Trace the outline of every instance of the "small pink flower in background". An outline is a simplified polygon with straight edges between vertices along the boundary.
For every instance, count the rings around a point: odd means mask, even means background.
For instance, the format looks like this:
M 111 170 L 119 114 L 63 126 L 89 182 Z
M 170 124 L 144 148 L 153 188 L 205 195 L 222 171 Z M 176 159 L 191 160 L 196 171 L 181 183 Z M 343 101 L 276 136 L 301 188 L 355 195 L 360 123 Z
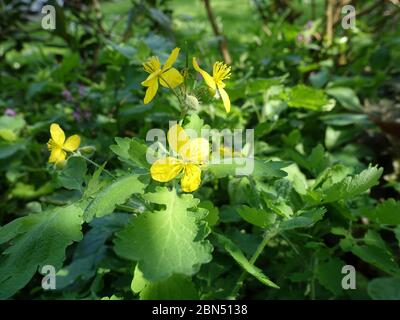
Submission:
M 78 92 L 81 97 L 85 96 L 86 94 L 87 89 L 86 86 L 79 84 L 78 85 Z
M 306 29 L 311 29 L 313 26 L 313 21 L 309 20 L 311 21 L 308 21 L 306 25 Z
M 62 95 L 65 100 L 69 102 L 73 101 L 73 98 L 71 92 L 68 90 L 66 89 L 62 91 Z
M 92 115 L 90 111 L 91 110 L 84 110 L 79 107 L 77 107 L 74 111 L 72 115 L 75 120 L 75 121 L 80 122 L 86 120 L 90 120 L 90 119 Z
M 304 39 L 303 35 L 300 33 L 299 33 L 296 38 L 297 43 L 298 42 L 302 42 Z
M 4 115 L 12 117 L 16 116 L 16 114 L 15 110 L 12 109 L 12 108 L 8 108 L 4 111 Z

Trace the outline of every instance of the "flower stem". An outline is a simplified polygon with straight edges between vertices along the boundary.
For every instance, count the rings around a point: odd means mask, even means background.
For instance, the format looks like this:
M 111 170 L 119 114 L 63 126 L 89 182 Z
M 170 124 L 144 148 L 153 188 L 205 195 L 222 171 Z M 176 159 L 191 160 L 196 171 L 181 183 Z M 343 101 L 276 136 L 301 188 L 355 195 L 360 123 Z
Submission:
M 174 88 L 172 88 L 166 80 L 161 76 L 160 75 L 160 79 L 166 83 L 168 87 L 173 93 L 176 96 L 181 107 L 182 113 L 184 109 L 184 105 L 181 99 L 181 98 Z
M 116 179 L 116 177 L 110 172 L 106 169 L 90 159 L 85 156 L 84 156 L 79 152 L 73 152 L 73 155 L 80 157 L 93 165 L 98 168 L 100 168 L 106 173 L 114 179 Z
M 277 234 L 277 230 L 274 230 L 270 232 L 265 232 L 263 239 L 256 249 L 249 261 L 253 266 L 255 262 L 256 262 L 258 258 L 264 250 L 265 247 L 270 240 Z M 231 299 L 236 299 L 236 295 L 237 296 L 239 291 L 242 286 L 245 279 L 247 275 L 247 271 L 243 271 L 237 281 L 236 284 L 231 293 L 230 296 Z

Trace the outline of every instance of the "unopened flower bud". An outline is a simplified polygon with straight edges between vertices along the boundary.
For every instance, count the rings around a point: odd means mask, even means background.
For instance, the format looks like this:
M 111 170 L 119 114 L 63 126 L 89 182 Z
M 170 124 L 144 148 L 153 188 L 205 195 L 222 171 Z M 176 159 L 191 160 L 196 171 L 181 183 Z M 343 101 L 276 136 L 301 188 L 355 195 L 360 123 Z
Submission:
M 185 104 L 189 107 L 187 108 L 198 110 L 199 106 L 199 102 L 197 98 L 195 96 L 191 95 L 186 95 L 185 100 Z
M 55 164 L 56 168 L 59 170 L 61 170 L 66 166 L 67 162 L 66 160 L 62 160 L 64 161 L 60 161 L 56 163 Z
M 89 155 L 95 152 L 96 150 L 97 149 L 93 146 L 85 146 L 80 148 L 79 147 L 79 151 L 83 154 Z

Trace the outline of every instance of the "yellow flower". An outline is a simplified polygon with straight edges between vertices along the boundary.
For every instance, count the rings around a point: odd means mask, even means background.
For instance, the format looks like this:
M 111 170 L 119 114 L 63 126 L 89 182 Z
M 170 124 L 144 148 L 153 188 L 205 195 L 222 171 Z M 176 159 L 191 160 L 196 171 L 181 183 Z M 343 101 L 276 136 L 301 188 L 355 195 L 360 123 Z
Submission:
M 150 169 L 151 177 L 155 180 L 161 182 L 167 182 L 175 178 L 179 174 L 183 171 L 183 176 L 181 179 L 181 187 L 184 192 L 192 192 L 198 189 L 201 181 L 201 165 L 207 160 L 209 153 L 209 144 L 207 140 L 203 138 L 198 138 L 190 139 L 184 130 L 180 125 L 175 125 L 168 130 L 167 138 L 171 149 L 178 154 L 179 158 L 169 157 L 162 158 L 153 163 Z
M 58 124 L 53 123 L 50 127 L 51 138 L 47 144 L 48 148 L 51 152 L 49 159 L 49 163 L 58 163 L 65 160 L 66 156 L 66 152 L 72 152 L 78 149 L 80 142 L 80 137 L 77 135 L 70 136 L 66 141 L 64 132 Z
M 162 68 L 159 59 L 155 56 L 151 57 L 143 64 L 144 70 L 150 74 L 146 80 L 141 83 L 143 86 L 147 87 L 146 93 L 144 99 L 144 104 L 148 104 L 154 97 L 158 91 L 159 83 L 164 87 L 173 89 L 179 85 L 185 80 L 178 70 L 172 67 L 178 56 L 180 48 L 175 48 L 170 55 Z
M 231 103 L 228 95 L 224 88 L 225 88 L 225 83 L 224 85 L 223 80 L 230 78 L 231 72 L 231 67 L 227 65 L 222 62 L 216 62 L 213 67 L 213 77 L 205 71 L 199 67 L 195 57 L 194 56 L 193 62 L 194 69 L 201 74 L 204 79 L 206 83 L 213 91 L 213 92 L 218 91 L 219 95 L 222 99 L 226 112 L 230 112 Z

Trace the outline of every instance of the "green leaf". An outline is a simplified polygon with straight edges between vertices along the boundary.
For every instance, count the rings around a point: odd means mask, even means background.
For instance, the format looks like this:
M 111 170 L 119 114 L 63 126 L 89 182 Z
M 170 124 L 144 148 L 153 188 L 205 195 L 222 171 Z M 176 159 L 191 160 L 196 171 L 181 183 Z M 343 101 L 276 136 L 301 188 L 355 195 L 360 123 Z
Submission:
M 214 233 L 218 241 L 232 257 L 244 270 L 253 276 L 258 280 L 265 285 L 275 288 L 279 289 L 280 288 L 265 275 L 263 274 L 261 270 L 249 262 L 245 256 L 239 248 L 229 239 L 221 235 Z
M 385 277 L 383 278 L 376 278 L 369 282 L 367 290 L 370 297 L 375 300 L 400 300 L 400 278 L 395 278 Z
M 146 280 L 140 270 L 136 267 L 133 280 L 131 286 L 133 293 L 140 293 L 140 300 L 192 300 L 199 299 L 197 291 L 193 283 L 190 278 L 180 275 L 174 275 L 164 280 L 153 282 Z
M 104 187 L 107 182 L 106 180 L 102 181 L 100 180 L 100 176 L 103 171 L 105 167 L 106 163 L 105 163 L 99 167 L 93 174 L 91 178 L 89 180 L 86 188 L 84 192 L 83 198 L 87 199 L 97 193 L 100 189 Z
M 395 236 L 398 242 L 399 247 L 400 245 L 400 226 L 397 226 L 394 230 Z
M 72 157 L 68 159 L 66 167 L 62 171 L 58 177 L 58 181 L 60 182 L 63 187 L 69 190 L 78 190 L 82 192 L 83 188 L 82 185 L 84 182 L 84 180 L 87 169 L 86 161 L 79 157 Z
M 147 150 L 148 148 L 146 144 L 140 140 L 136 138 L 132 138 L 130 142 L 129 151 L 129 158 L 132 163 L 137 166 L 143 168 L 149 168 L 150 166 L 149 162 L 147 160 L 146 156 Z
M 351 88 L 341 87 L 334 87 L 336 88 L 332 88 L 326 89 L 327 94 L 338 100 L 343 107 L 351 111 L 362 111 L 362 108 L 359 100 L 355 92 Z
M 22 115 L 18 115 L 13 117 L 7 116 L 1 116 L 0 119 L 0 137 L 7 141 L 11 142 L 17 140 L 18 137 L 20 132 L 24 127 L 26 123 Z
M 298 108 L 306 108 L 306 109 L 319 111 L 330 110 L 334 106 L 322 90 L 306 86 L 300 84 L 290 89 L 288 93 L 288 106 Z
M 129 224 L 125 229 L 118 233 L 115 242 L 115 250 L 117 254 L 127 259 L 138 261 L 138 265 L 145 278 L 152 281 L 163 280 L 175 274 L 192 275 L 199 270 L 200 265 L 210 261 L 212 248 L 209 242 L 198 238 L 199 224 L 193 212 L 187 210 L 197 206 L 199 201 L 189 194 L 178 196 L 174 188 L 170 191 L 166 188 L 158 188 L 155 193 L 144 194 L 143 198 L 149 202 L 166 206 L 159 211 L 147 212 L 132 218 Z
M 369 229 L 364 236 L 363 239 L 365 243 L 365 244 L 378 247 L 386 251 L 390 254 L 390 250 L 383 239 L 382 238 L 379 233 L 373 230 Z
M 130 157 L 129 154 L 130 143 L 131 139 L 127 137 L 124 138 L 116 137 L 115 140 L 117 144 L 115 145 L 111 145 L 110 147 L 111 151 L 115 153 L 121 160 L 129 160 Z
M 45 184 L 41 186 L 37 189 L 35 189 L 35 186 L 30 184 L 26 184 L 22 182 L 18 182 L 12 190 L 11 193 L 12 197 L 20 199 L 32 199 L 37 198 L 44 195 L 52 193 L 54 191 L 54 187 L 53 183 L 50 181 Z
M 276 219 L 276 215 L 272 212 L 268 212 L 264 210 L 253 208 L 243 205 L 237 209 L 237 211 L 242 218 L 246 221 L 254 225 L 258 226 L 262 228 L 266 228 L 274 223 Z
M 316 277 L 322 286 L 323 286 L 330 291 L 336 296 L 340 296 L 343 291 L 341 284 L 344 275 L 340 272 L 345 264 L 343 261 L 337 258 L 333 258 L 318 265 L 316 272 Z
M 185 130 L 189 129 L 194 131 L 197 135 L 197 137 L 201 137 L 201 131 L 204 125 L 204 121 L 195 113 L 192 113 L 189 118 L 189 122 L 184 126 Z
M 381 224 L 396 225 L 400 225 L 400 202 L 393 199 L 389 199 L 379 204 L 371 211 L 366 212 L 367 216 L 376 222 Z
M 371 121 L 368 116 L 367 114 L 363 114 L 341 113 L 337 113 L 333 114 L 329 114 L 321 116 L 320 119 L 324 121 L 327 124 L 333 126 L 343 126 L 358 125 L 367 126 L 371 125 Z
M 80 241 L 82 238 L 81 228 L 82 220 L 82 209 L 75 205 L 71 205 L 67 207 L 57 208 L 19 218 L 0 228 L 0 244 L 10 242 L 9 246 L 4 250 L 0 265 L 0 299 L 5 299 L 10 297 L 27 284 L 34 274 L 38 271 L 38 267 L 46 265 L 53 265 L 57 271 L 61 266 L 65 256 L 65 249 L 74 241 Z
M 117 44 L 107 39 L 105 39 L 105 41 L 109 48 L 114 50 L 126 58 L 126 59 L 131 60 L 137 52 L 136 49 L 130 46 L 123 43 L 121 44 Z
M 120 160 L 128 163 L 128 164 L 142 168 L 148 168 L 150 165 L 146 159 L 146 155 L 148 147 L 145 143 L 136 138 L 126 138 L 128 137 L 122 138 L 116 137 L 115 140 L 117 144 L 115 145 L 111 145 L 110 148 L 115 154 L 117 154 Z
M 317 146 L 313 148 L 310 155 L 306 156 L 303 155 L 293 149 L 286 149 L 285 152 L 299 165 L 311 172 L 315 177 L 329 165 L 329 158 L 325 155 L 325 151 L 322 145 L 318 144 Z
M 20 141 L 12 143 L 6 142 L 0 142 L 0 159 L 4 159 L 9 157 L 13 155 L 19 151 L 25 149 L 26 147 L 26 142 L 20 140 Z
M 209 212 L 208 213 L 204 220 L 207 222 L 209 227 L 212 227 L 218 223 L 219 217 L 219 211 L 218 207 L 215 207 L 213 203 L 211 201 L 207 200 L 206 201 L 202 201 L 198 206 L 199 208 L 203 208 L 207 210 Z
M 9 142 L 13 142 L 13 141 L 17 140 L 17 135 L 10 129 L 0 129 L 0 138 L 1 138 Z
M 90 224 L 90 229 L 86 232 L 74 251 L 71 263 L 65 266 L 57 272 L 56 285 L 56 290 L 62 290 L 71 285 L 75 287 L 84 287 L 87 281 L 95 276 L 101 262 L 107 259 L 107 253 L 111 251 L 106 243 L 116 231 L 121 230 L 128 222 L 130 215 L 123 213 L 115 213 L 117 214 L 107 216 L 93 220 Z
M 94 199 L 89 205 L 84 214 L 85 221 L 90 221 L 94 216 L 101 217 L 112 213 L 117 205 L 125 203 L 130 196 L 136 193 L 141 194 L 143 193 L 144 189 L 147 185 L 144 181 L 143 176 L 135 175 L 123 176 L 112 183 L 99 192 Z
M 242 169 L 245 167 L 244 163 L 248 160 L 250 170 L 251 168 L 251 162 L 254 162 L 253 170 L 251 170 L 246 175 L 250 175 L 256 178 L 279 178 L 287 176 L 287 173 L 281 169 L 288 166 L 290 163 L 279 161 L 265 161 L 257 159 L 251 159 L 241 158 L 231 160 L 232 163 L 227 162 L 230 160 L 221 161 L 220 163 L 210 164 L 206 165 L 206 170 L 208 170 L 217 178 L 222 178 L 230 175 L 234 176 L 238 175 L 238 169 Z
M 318 208 L 314 208 L 307 211 L 300 211 L 300 215 L 298 216 L 293 217 L 287 220 L 282 221 L 279 226 L 280 230 L 290 230 L 300 228 L 307 228 L 313 226 L 314 224 L 322 219 L 326 211 L 326 209 L 322 207 Z
M 350 199 L 365 192 L 374 186 L 378 184 L 383 171 L 383 168 L 370 167 L 359 174 L 354 176 L 348 177 L 339 182 L 334 184 L 328 189 L 324 190 L 325 195 L 323 203 L 333 202 L 344 199 Z
M 392 255 L 387 251 L 383 250 L 379 247 L 367 245 L 359 246 L 355 245 L 351 247 L 351 252 L 366 262 L 382 270 L 391 275 L 400 275 L 400 270 Z
M 61 64 L 52 72 L 52 76 L 57 80 L 62 81 L 66 81 L 70 79 L 73 79 L 77 74 L 77 69 L 79 69 L 80 63 L 80 58 L 78 53 L 72 53 L 71 55 L 65 56 Z

